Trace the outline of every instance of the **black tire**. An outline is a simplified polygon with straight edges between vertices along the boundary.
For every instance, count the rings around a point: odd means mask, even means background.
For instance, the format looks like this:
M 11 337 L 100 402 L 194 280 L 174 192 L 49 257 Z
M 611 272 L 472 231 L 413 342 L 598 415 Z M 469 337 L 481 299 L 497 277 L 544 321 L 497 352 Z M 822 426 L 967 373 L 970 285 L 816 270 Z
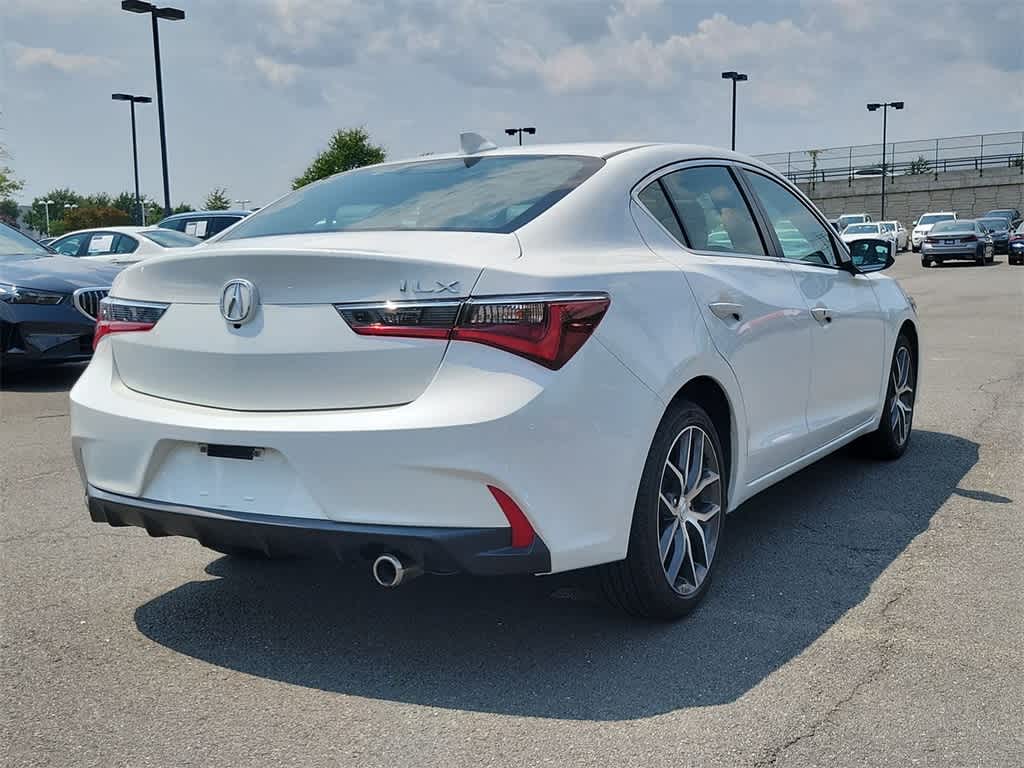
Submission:
M 911 439 L 913 424 L 913 411 L 916 400 L 916 376 L 918 363 L 912 345 L 906 335 L 901 333 L 896 343 L 889 371 L 886 397 L 880 422 L 875 432 L 867 436 L 865 444 L 874 457 L 881 460 L 894 460 L 900 458 L 906 451 Z M 905 412 L 905 432 L 899 422 L 894 424 L 892 414 L 895 407 L 896 383 L 900 375 L 896 365 L 902 350 L 906 350 L 908 363 L 908 382 L 911 388 L 908 398 L 905 394 L 902 401 L 910 406 L 909 414 Z
M 921 259 L 921 264 L 923 268 L 929 268 L 932 264 L 931 260 L 924 258 Z
M 645 464 L 635 504 L 626 559 L 601 566 L 599 571 L 602 588 L 608 601 L 631 615 L 654 619 L 671 620 L 682 618 L 698 605 L 708 590 L 722 547 L 727 506 L 728 474 L 728 459 L 724 456 L 716 427 L 704 410 L 691 401 L 680 401 L 669 408 L 657 430 Z M 716 491 L 708 487 L 719 501 L 720 510 L 714 518 L 717 522 L 713 547 L 703 578 L 693 591 L 684 593 L 671 585 L 662 560 L 659 544 L 666 506 L 660 500 L 663 478 L 668 469 L 665 464 L 676 442 L 691 427 L 699 428 L 711 442 L 719 471 Z M 691 558 L 695 555 L 694 544 L 688 543 Z M 694 564 L 692 571 L 696 582 L 697 568 Z

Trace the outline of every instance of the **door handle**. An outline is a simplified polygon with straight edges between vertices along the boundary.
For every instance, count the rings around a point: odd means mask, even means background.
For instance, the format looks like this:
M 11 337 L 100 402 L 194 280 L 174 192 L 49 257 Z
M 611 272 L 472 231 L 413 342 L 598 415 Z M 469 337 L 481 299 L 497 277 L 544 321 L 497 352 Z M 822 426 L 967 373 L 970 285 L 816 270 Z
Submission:
M 709 305 L 710 311 L 722 320 L 739 322 L 742 318 L 743 308 L 743 304 L 728 302 L 714 302 Z
M 827 308 L 818 306 L 811 309 L 810 311 L 814 319 L 821 324 L 826 325 L 832 321 L 832 312 Z

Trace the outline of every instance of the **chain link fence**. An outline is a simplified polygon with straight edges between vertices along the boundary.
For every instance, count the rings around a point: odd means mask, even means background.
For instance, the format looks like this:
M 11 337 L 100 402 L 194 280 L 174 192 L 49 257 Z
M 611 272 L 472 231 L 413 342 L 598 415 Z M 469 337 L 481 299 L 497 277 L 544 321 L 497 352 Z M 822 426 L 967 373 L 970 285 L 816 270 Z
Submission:
M 976 171 L 983 176 L 986 168 L 1018 168 L 1024 176 L 1024 131 L 1009 132 L 886 143 L 884 166 L 881 143 L 874 144 L 757 155 L 758 159 L 784 174 L 794 183 L 817 182 L 833 180 L 880 177 L 883 172 L 891 176 L 932 174 L 937 178 L 939 173 L 950 171 Z

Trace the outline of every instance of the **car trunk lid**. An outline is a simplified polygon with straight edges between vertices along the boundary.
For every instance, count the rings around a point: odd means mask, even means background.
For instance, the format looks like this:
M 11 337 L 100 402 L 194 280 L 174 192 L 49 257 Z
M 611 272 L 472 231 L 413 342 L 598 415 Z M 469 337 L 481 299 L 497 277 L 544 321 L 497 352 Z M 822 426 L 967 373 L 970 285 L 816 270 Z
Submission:
M 487 263 L 509 263 L 519 256 L 519 244 L 514 235 L 454 232 L 362 232 L 255 238 L 147 261 L 123 273 L 112 293 L 119 298 L 170 304 L 156 326 L 148 332 L 111 335 L 115 365 L 125 386 L 142 393 L 192 404 L 245 411 L 273 411 L 364 408 L 405 404 L 419 396 L 434 376 L 447 345 L 436 339 L 396 339 L 355 335 L 333 304 L 401 300 L 465 299 Z M 227 284 L 234 280 L 249 281 L 258 296 L 251 316 L 239 323 L 224 319 L 221 298 Z

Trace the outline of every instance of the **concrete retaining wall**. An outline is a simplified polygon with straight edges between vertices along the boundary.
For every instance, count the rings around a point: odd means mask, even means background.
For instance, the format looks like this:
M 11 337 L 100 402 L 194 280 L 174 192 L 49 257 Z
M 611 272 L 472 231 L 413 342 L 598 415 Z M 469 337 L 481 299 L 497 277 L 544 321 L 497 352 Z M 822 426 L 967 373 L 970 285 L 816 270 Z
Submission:
M 997 208 L 1013 208 L 1024 210 L 1024 176 L 1019 168 L 987 168 L 982 176 L 976 171 L 960 171 L 940 173 L 937 178 L 932 174 L 886 178 L 886 218 L 902 221 L 907 227 L 924 212 L 951 210 L 966 218 Z M 880 216 L 880 198 L 881 178 L 819 182 L 813 185 L 808 183 L 799 185 L 827 216 L 835 218 L 844 213 L 868 212 L 876 221 Z

